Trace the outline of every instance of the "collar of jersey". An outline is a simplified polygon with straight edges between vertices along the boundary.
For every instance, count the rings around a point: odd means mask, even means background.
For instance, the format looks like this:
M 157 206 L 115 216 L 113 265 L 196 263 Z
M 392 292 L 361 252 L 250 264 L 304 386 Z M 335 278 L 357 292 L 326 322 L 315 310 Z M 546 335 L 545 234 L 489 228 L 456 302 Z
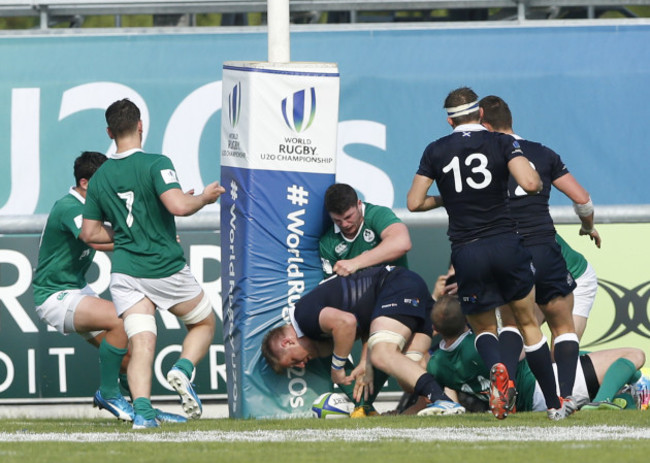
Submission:
M 444 351 L 450 352 L 455 350 L 465 338 L 466 337 L 472 332 L 471 330 L 467 330 L 462 334 L 450 345 L 449 346 L 445 344 L 444 340 L 441 340 L 439 344 L 439 348 Z
M 294 314 L 295 310 L 295 305 L 289 308 L 289 315 L 291 323 L 291 324 L 296 332 L 297 337 L 300 338 L 300 337 L 304 337 L 304 333 L 300 328 L 297 322 L 296 322 Z
M 343 239 L 348 242 L 354 242 L 359 235 L 360 234 L 365 222 L 365 204 L 366 203 L 362 202 L 361 206 L 364 219 L 362 221 L 356 234 L 353 238 L 347 238 L 341 231 L 339 227 L 335 224 L 334 225 L 334 229 L 335 233 L 340 234 Z
M 480 124 L 472 123 L 468 124 L 463 124 L 458 126 L 454 128 L 453 132 L 459 132 L 478 131 L 483 131 L 487 130 L 485 127 Z
M 109 156 L 112 159 L 123 159 L 137 152 L 143 152 L 143 150 L 139 148 L 135 148 L 130 150 L 129 150 L 119 153 L 114 153 Z
M 73 196 L 83 204 L 85 204 L 85 198 L 79 193 L 74 189 L 76 187 L 70 187 L 69 194 L 71 194 Z

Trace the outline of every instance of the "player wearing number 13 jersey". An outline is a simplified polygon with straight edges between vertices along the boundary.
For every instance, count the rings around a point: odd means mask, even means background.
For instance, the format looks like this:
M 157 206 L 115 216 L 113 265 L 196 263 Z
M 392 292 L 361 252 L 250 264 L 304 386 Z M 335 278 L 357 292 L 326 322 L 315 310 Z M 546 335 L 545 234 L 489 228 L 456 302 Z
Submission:
M 215 331 L 216 319 L 211 304 L 186 264 L 181 246 L 177 243 L 174 217 L 190 215 L 216 200 L 225 190 L 216 182 L 207 185 L 201 194 L 184 193 L 180 188 L 172 162 L 164 155 L 148 154 L 142 151 L 142 122 L 139 108 L 126 98 L 112 103 L 106 111 L 107 133 L 116 142 L 117 152 L 97 170 L 88 187 L 81 237 L 86 243 L 103 243 L 111 240 L 101 225 L 105 221 L 111 222 L 114 233 L 114 250 L 110 289 L 117 313 L 124 321 L 124 327 L 131 346 L 131 361 L 128 371 L 128 379 L 133 399 L 134 416 L 133 429 L 157 427 L 161 421 L 166 421 L 152 406 L 150 398 L 153 360 L 157 331 L 155 316 L 156 309 L 170 311 L 188 327 L 180 358 L 167 374 L 168 383 L 180 396 L 184 410 L 190 418 L 200 418 L 202 411 L 201 403 L 190 382 L 195 366 L 207 352 Z
M 461 307 L 476 335 L 476 347 L 485 365 L 491 366 L 490 408 L 496 417 L 502 420 L 513 410 L 516 394 L 514 381 L 518 354 L 508 347 L 508 339 L 500 339 L 497 333 L 496 308 L 506 304 L 511 307 L 524 340 L 527 360 L 542 389 L 552 419 L 564 418 L 568 414 L 556 394 L 549 347 L 534 317 L 534 279 L 530 255 L 523 246 L 517 234 L 508 208 L 507 189 L 510 174 L 528 194 L 537 194 L 543 186 L 539 176 L 529 164 L 518 142 L 510 136 L 486 131 L 480 124 L 481 111 L 476 93 L 469 88 L 463 87 L 450 92 L 445 101 L 448 122 L 453 129 L 452 133 L 426 146 L 407 198 L 408 209 L 412 211 L 424 211 L 445 205 L 449 219 L 448 235 L 452 244 L 451 260 L 456 272 Z M 428 189 L 436 182 L 441 196 L 428 196 Z

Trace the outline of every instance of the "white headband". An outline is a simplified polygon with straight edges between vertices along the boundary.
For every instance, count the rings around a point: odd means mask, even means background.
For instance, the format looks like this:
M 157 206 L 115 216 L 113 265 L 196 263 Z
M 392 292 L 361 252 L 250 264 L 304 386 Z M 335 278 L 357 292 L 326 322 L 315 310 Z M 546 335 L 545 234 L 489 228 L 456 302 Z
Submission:
M 449 108 L 445 108 L 447 112 L 448 117 L 453 118 L 469 114 L 475 112 L 477 109 L 478 111 L 479 103 L 477 99 L 476 101 L 454 107 Z

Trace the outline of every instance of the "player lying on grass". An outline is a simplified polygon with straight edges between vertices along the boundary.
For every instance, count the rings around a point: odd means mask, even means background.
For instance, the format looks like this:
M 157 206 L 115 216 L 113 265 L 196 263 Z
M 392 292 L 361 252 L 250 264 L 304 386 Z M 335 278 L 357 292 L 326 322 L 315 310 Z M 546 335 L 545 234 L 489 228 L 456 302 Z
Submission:
M 400 267 L 369 267 L 346 277 L 334 276 L 300 298 L 290 313 L 291 323 L 271 329 L 262 342 L 262 354 L 273 369 L 279 373 L 290 367 L 302 367 L 313 358 L 331 356 L 331 378 L 334 384 L 354 386 L 355 401 L 373 392 L 373 368 L 378 369 L 395 378 L 405 387 L 426 398 L 427 404 L 424 415 L 464 413 L 465 409 L 448 397 L 434 379 L 418 362 L 430 346 L 432 329 L 429 314 L 433 301 L 424 280 L 416 273 Z M 344 367 L 357 338 L 367 339 L 367 354 L 349 374 Z M 420 344 L 412 342 L 416 333 L 424 333 L 426 342 Z
M 443 337 L 439 349 L 432 354 L 427 366 L 427 371 L 434 376 L 440 385 L 472 396 L 484 403 L 484 410 L 487 410 L 489 393 L 489 370 L 483 363 L 474 346 L 475 335 L 469 328 L 456 296 L 444 295 L 436 301 L 432 313 L 434 327 Z M 609 408 L 624 408 L 616 404 L 616 395 L 626 385 L 632 384 L 640 378 L 641 374 L 639 370 L 645 362 L 645 354 L 639 348 L 619 348 L 581 354 L 576 370 L 576 379 L 572 395 L 582 404 L 592 401 L 589 405 L 585 405 L 582 409 Z M 524 358 L 519 363 L 515 380 L 517 385 L 516 411 L 546 411 L 545 401 L 540 389 Z M 414 413 L 423 406 L 417 404 L 404 413 Z

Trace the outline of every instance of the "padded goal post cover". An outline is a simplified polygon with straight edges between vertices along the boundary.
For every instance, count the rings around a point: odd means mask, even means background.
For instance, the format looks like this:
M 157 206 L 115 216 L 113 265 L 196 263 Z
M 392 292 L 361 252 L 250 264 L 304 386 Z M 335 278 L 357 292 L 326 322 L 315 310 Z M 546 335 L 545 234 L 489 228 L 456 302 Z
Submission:
M 286 322 L 287 309 L 303 294 L 318 284 L 322 276 L 317 241 L 329 222 L 323 206 L 324 192 L 335 180 L 336 133 L 338 121 L 339 75 L 335 65 L 320 63 L 290 63 L 283 65 L 238 62 L 224 64 L 221 148 L 221 182 L 227 191 L 221 198 L 222 289 L 225 355 L 230 416 L 235 418 L 309 416 L 313 400 L 331 387 L 329 362 L 312 361 L 306 369 L 291 369 L 280 375 L 273 372 L 261 355 L 261 342 L 268 330 Z

